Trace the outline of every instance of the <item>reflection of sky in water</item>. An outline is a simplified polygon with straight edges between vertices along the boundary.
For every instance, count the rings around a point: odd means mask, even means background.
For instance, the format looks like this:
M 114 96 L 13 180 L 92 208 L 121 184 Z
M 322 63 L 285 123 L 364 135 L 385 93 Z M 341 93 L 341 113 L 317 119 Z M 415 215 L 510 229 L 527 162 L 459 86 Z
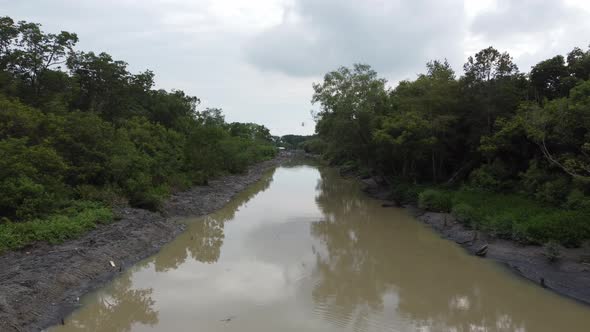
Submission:
M 399 209 L 381 208 L 379 203 L 363 196 L 354 182 L 341 180 L 334 171 L 310 167 L 277 168 L 272 181 L 239 195 L 223 210 L 189 224 L 189 230 L 154 257 L 143 262 L 104 289 L 84 299 L 87 305 L 67 321 L 73 321 L 57 331 L 70 331 L 74 325 L 93 320 L 105 331 L 362 331 L 488 331 L 549 332 L 561 327 L 563 331 L 584 331 L 590 322 L 588 310 L 508 275 L 491 263 L 464 254 L 459 248 L 440 238 Z M 110 304 L 105 305 L 99 298 L 108 298 Z

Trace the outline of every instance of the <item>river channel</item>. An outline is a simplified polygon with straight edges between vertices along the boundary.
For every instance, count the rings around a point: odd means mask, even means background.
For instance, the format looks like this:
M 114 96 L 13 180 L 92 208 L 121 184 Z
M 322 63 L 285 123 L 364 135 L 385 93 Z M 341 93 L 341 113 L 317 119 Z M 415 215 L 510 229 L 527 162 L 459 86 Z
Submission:
M 124 272 L 109 284 L 81 299 L 82 306 L 65 320 L 65 325 L 52 328 L 53 332 L 78 331 L 233 331 L 250 332 L 283 331 L 509 331 L 529 332 L 590 331 L 590 308 L 552 293 L 514 275 L 498 264 L 466 254 L 458 245 L 441 238 L 402 209 L 381 207 L 381 202 L 365 196 L 356 180 L 342 179 L 334 169 L 308 165 L 279 167 L 237 196 L 222 209 L 208 216 L 178 221 L 187 223 L 187 231 L 155 255 Z

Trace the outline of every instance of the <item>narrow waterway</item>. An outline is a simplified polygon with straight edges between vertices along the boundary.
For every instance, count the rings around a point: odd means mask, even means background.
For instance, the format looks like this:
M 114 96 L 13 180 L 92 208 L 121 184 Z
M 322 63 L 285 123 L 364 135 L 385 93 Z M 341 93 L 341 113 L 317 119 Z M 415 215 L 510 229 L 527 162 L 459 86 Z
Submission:
M 357 181 L 341 179 L 334 170 L 312 166 L 279 167 L 231 201 L 225 208 L 209 216 L 187 220 L 188 230 L 158 254 L 138 264 L 105 287 L 83 298 L 81 308 L 66 319 L 64 326 L 57 326 L 51 331 L 231 331 L 254 332 L 279 331 L 517 331 L 521 332 L 590 331 L 590 309 L 518 278 L 494 263 L 468 255 L 452 242 L 444 240 L 401 209 L 383 208 L 380 202 L 364 196 Z

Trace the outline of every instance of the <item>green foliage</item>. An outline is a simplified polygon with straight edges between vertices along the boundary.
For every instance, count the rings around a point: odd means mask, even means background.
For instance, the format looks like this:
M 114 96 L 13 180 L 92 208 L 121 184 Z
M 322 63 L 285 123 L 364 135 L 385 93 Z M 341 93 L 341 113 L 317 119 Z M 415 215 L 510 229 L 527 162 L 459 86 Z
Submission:
M 45 213 L 59 206 L 61 200 L 65 198 L 68 190 L 62 182 L 67 167 L 64 161 L 53 148 L 43 145 L 27 146 L 27 139 L 8 138 L 0 141 L 0 215 L 13 219 L 28 219 L 41 216 Z
M 18 249 L 38 241 L 48 242 L 54 244 L 76 237 L 91 229 L 95 228 L 97 224 L 111 222 L 113 218 L 111 210 L 108 208 L 95 203 L 79 202 L 64 210 L 43 220 L 37 219 L 25 222 L 18 223 L 8 222 L 0 224 L 0 253 L 6 250 Z
M 508 211 L 504 212 L 500 211 L 498 213 L 484 217 L 484 218 L 479 224 L 481 229 L 488 231 L 494 236 L 509 239 L 514 237 L 513 228 L 517 221 L 518 215 L 517 217 L 513 211 Z
M 409 183 L 399 179 L 395 179 L 391 187 L 391 199 L 396 202 L 400 204 L 405 204 L 414 203 L 418 202 L 419 194 L 424 188 L 420 186 L 413 184 Z
M 476 188 L 493 191 L 500 191 L 505 183 L 502 179 L 503 174 L 503 169 L 496 164 L 491 165 L 485 164 L 470 173 L 469 180 L 470 185 Z
M 457 188 L 467 183 L 476 197 L 486 197 L 480 201 L 462 195 L 463 189 L 453 193 L 453 206 L 464 203 L 471 207 L 460 205 L 453 209 L 464 222 L 489 231 L 497 236 L 541 243 L 553 239 L 562 243 L 578 243 L 583 239 L 590 239 L 583 223 L 571 214 L 588 212 L 590 197 L 590 52 L 575 48 L 566 56 L 555 56 L 534 66 L 529 74 L 519 72 L 510 55 L 489 47 L 468 58 L 462 76 L 457 77 L 446 61 L 431 61 L 426 66 L 426 72 L 413 80 L 402 81 L 393 88 L 386 87 L 385 81 L 367 65 L 356 64 L 351 68 L 342 67 L 325 75 L 323 82 L 314 84 L 313 102 L 319 104 L 320 110 L 315 114 L 317 139 L 323 142 L 323 156 L 333 164 L 349 166 L 398 180 L 393 186 L 392 198 L 400 202 L 417 201 L 416 189 L 425 184 L 438 188 Z M 449 211 L 451 207 L 447 199 L 430 191 L 422 193 L 420 201 L 427 208 Z M 564 213 L 572 227 L 565 231 L 566 224 L 558 219 L 558 213 Z M 516 201 L 505 200 L 502 195 L 510 192 L 519 194 L 505 196 Z M 523 206 L 515 208 L 503 206 L 519 204 Z
M 38 240 L 57 242 L 80 234 L 100 221 L 107 220 L 105 206 L 128 204 L 157 211 L 171 191 L 184 189 L 194 184 L 206 183 L 209 178 L 229 172 L 243 172 L 251 164 L 274 157 L 276 153 L 269 130 L 263 126 L 251 123 L 226 123 L 221 109 L 213 108 L 197 111 L 199 100 L 180 91 L 153 90 L 154 75 L 150 70 L 135 75 L 129 71 L 125 62 L 114 59 L 107 53 L 75 52 L 76 35 L 66 32 L 55 34 L 43 32 L 38 24 L 18 22 L 4 16 L 0 21 L 0 220 L 11 220 L 2 225 L 2 248 L 17 248 Z M 83 209 L 76 208 L 80 201 L 101 202 Z M 56 67 L 65 62 L 66 68 Z
M 300 146 L 306 153 L 317 154 L 315 155 L 320 155 L 325 153 L 327 147 L 325 142 L 321 139 L 317 137 L 314 136 L 314 137 L 307 140 L 301 143 L 300 142 Z
M 498 237 L 514 239 L 526 243 L 542 244 L 552 240 L 567 246 L 579 246 L 584 239 L 590 238 L 590 223 L 587 219 L 587 211 L 581 210 L 563 210 L 558 207 L 550 206 L 518 194 L 504 194 L 467 188 L 451 192 L 453 204 L 453 214 L 460 206 L 464 204 L 470 207 L 468 213 L 471 224 L 479 228 L 490 232 Z
M 570 181 L 565 177 L 561 176 L 553 180 L 544 183 L 539 187 L 537 189 L 534 196 L 540 201 L 548 203 L 557 206 L 561 205 L 565 200 L 570 190 Z
M 464 203 L 458 203 L 453 205 L 451 213 L 458 221 L 467 226 L 472 226 L 477 222 L 478 218 L 476 214 L 475 210 L 471 205 Z
M 564 204 L 564 207 L 571 210 L 581 210 L 590 211 L 590 197 L 584 194 L 581 190 L 574 188 L 568 195 Z
M 536 214 L 529 219 L 522 223 L 517 225 L 517 230 L 523 235 L 524 239 L 534 243 L 544 243 L 551 240 L 556 241 L 567 247 L 577 247 L 581 245 L 582 241 L 590 237 L 590 227 L 587 217 L 587 211 L 562 211 L 557 210 L 542 214 Z
M 423 209 L 439 212 L 450 212 L 453 204 L 451 196 L 449 192 L 432 189 L 426 189 L 419 194 L 418 199 L 418 206 Z

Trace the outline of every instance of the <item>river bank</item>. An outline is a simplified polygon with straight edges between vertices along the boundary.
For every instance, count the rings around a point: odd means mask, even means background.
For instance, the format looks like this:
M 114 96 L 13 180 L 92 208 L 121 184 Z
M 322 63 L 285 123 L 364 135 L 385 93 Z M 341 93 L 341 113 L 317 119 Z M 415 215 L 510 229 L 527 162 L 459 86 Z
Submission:
M 513 272 L 543 287 L 586 304 L 590 304 L 590 247 L 587 242 L 579 248 L 559 248 L 559 259 L 551 262 L 548 258 L 544 247 L 533 245 L 524 245 L 514 241 L 496 238 L 485 232 L 471 229 L 458 222 L 452 214 L 426 211 L 413 205 L 403 205 L 416 219 L 428 225 L 441 236 L 458 244 L 468 252 L 475 255 L 479 251 L 485 248 L 485 255 L 481 256 L 504 265 Z M 369 178 L 362 181 L 366 186 L 364 191 L 370 196 L 385 201 L 390 197 L 390 188 L 378 179 Z M 396 202 L 385 202 L 383 207 L 397 206 Z
M 59 245 L 38 244 L 24 249 L 3 254 L 0 259 L 0 331 L 35 331 L 60 322 L 71 312 L 79 306 L 79 297 L 103 285 L 131 265 L 159 251 L 161 247 L 171 241 L 184 230 L 184 226 L 173 221 L 182 217 L 208 214 L 224 206 L 233 196 L 261 178 L 268 170 L 294 158 L 293 154 L 284 152 L 272 160 L 260 163 L 249 168 L 246 174 L 225 176 L 211 181 L 208 186 L 197 186 L 190 190 L 172 195 L 165 204 L 161 213 L 127 207 L 115 210 L 118 221 L 107 225 L 103 225 L 79 238 Z

